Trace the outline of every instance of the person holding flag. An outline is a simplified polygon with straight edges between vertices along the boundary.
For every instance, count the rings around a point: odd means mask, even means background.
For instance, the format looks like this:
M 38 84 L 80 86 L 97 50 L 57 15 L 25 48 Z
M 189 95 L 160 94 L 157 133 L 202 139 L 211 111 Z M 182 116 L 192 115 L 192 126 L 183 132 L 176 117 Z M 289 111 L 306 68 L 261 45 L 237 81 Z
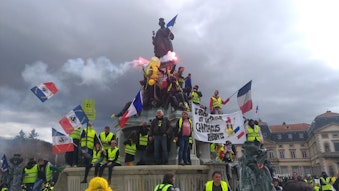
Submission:
M 222 107 L 222 105 L 224 105 L 228 103 L 230 99 L 230 98 L 225 99 L 227 100 L 221 100 L 223 99 L 219 97 L 219 92 L 220 91 L 216 90 L 215 89 L 214 94 L 210 99 L 210 110 L 211 114 L 223 114 Z
M 99 140 L 96 134 L 96 132 L 93 126 L 93 122 L 91 121 L 90 120 L 87 124 L 87 127 L 83 129 L 80 140 L 81 146 L 81 151 L 84 156 L 84 160 L 83 162 L 85 166 L 88 166 L 90 163 L 91 156 L 93 155 L 94 144 L 99 143 Z

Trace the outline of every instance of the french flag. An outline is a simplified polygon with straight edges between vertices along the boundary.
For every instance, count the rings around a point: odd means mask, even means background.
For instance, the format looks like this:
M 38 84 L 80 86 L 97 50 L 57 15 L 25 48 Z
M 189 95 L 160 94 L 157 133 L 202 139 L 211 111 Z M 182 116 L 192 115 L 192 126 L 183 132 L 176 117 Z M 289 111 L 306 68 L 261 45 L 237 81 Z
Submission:
M 54 154 L 58 154 L 66 152 L 74 151 L 74 147 L 72 138 L 60 132 L 53 128 L 52 129 L 52 150 Z
M 135 115 L 141 112 L 143 108 L 143 102 L 142 91 L 140 90 L 137 94 L 133 101 L 120 120 L 120 125 L 123 129 L 125 125 L 125 124 L 131 116 Z
M 53 96 L 53 95 L 57 93 L 58 90 L 53 82 L 46 82 L 31 88 L 31 91 L 43 102 L 47 100 Z
M 89 121 L 84 111 L 80 105 L 78 105 L 59 121 L 59 123 L 66 133 L 69 134 L 73 132 L 75 128 L 80 127 Z
M 239 90 L 237 96 L 237 101 L 241 111 L 242 111 L 242 115 L 243 114 L 251 110 L 252 108 L 251 90 L 251 85 L 252 81 L 249 81 L 247 84 L 240 89 Z

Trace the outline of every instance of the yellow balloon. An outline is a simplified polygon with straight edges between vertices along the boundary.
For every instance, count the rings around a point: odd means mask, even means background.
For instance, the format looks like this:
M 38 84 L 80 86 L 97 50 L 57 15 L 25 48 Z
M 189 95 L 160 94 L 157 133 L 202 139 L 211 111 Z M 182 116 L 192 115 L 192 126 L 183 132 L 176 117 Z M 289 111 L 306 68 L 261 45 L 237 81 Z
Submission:
M 150 79 L 148 82 L 149 85 L 151 86 L 155 84 L 155 80 L 154 79 Z

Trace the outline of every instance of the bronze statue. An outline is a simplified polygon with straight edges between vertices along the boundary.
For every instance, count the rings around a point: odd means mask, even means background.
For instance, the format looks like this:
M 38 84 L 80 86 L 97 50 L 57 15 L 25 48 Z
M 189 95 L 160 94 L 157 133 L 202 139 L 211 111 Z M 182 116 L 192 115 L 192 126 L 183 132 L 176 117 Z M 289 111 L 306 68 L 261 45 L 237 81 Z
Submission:
M 265 164 L 267 163 L 267 150 L 261 147 L 254 142 L 246 141 L 243 146 L 243 156 L 239 159 L 241 171 L 240 169 L 240 191 L 254 191 L 258 190 L 263 191 L 276 191 L 272 183 L 272 177 L 270 172 L 268 168 Z
M 165 22 L 163 18 L 160 18 L 159 21 L 160 28 L 155 34 L 153 30 L 152 42 L 154 46 L 154 50 L 155 56 L 159 58 L 159 59 L 168 53 L 168 51 L 169 51 L 173 52 L 173 48 L 171 40 L 175 39 L 174 38 L 174 36 L 170 29 L 165 27 Z

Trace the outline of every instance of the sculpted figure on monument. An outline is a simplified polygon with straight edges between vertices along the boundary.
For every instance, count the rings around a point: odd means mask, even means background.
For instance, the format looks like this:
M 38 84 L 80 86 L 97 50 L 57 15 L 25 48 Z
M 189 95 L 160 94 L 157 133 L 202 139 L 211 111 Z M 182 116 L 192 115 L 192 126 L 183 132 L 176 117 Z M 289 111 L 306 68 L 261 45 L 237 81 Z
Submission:
M 265 165 L 267 160 L 267 150 L 250 141 L 246 141 L 243 146 L 243 156 L 239 159 L 241 171 L 240 169 L 240 191 L 254 191 L 258 190 L 265 191 L 275 191 L 275 188 L 273 187 L 271 174 L 267 166 Z
M 169 51 L 173 52 L 173 48 L 171 40 L 175 39 L 174 38 L 174 36 L 170 29 L 165 27 L 165 22 L 163 18 L 160 18 L 159 20 L 159 24 L 160 28 L 155 34 L 153 30 L 152 42 L 154 46 L 154 50 L 155 56 L 159 58 L 159 59 L 168 53 L 168 51 Z

